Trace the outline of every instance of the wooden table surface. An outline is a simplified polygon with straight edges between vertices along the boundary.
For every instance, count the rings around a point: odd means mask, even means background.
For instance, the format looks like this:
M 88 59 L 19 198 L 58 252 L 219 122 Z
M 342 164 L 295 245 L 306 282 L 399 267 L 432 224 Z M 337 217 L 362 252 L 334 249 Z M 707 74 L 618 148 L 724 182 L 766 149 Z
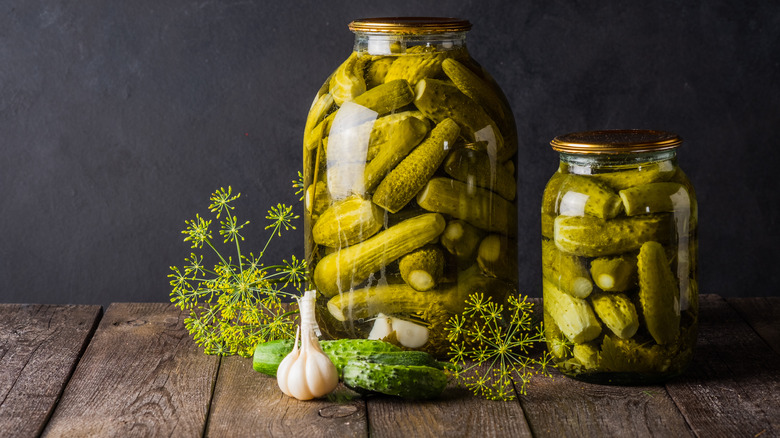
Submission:
M 533 379 L 526 395 L 508 403 L 482 400 L 457 387 L 448 387 L 439 401 L 411 402 L 389 397 L 361 398 L 342 386 L 328 399 L 304 402 L 288 398 L 278 390 L 275 379 L 253 372 L 250 358 L 206 356 L 193 343 L 183 326 L 182 313 L 166 303 L 116 303 L 103 312 L 101 306 L 0 304 L 0 435 L 13 437 L 152 436 L 196 437 L 201 436 L 364 437 L 420 437 L 546 436 L 780 437 L 780 298 L 723 298 L 714 294 L 701 297 L 700 335 L 693 363 L 687 374 L 664 385 L 621 387 L 587 384 L 560 376 Z

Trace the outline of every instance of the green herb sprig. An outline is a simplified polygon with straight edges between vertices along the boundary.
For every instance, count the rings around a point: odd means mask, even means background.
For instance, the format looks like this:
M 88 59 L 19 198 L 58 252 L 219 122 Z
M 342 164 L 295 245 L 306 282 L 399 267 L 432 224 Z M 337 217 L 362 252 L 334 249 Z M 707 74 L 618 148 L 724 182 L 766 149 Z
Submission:
M 469 296 L 463 313 L 450 318 L 445 328 L 450 345 L 449 355 L 451 362 L 457 366 L 454 372 L 455 379 L 471 390 L 474 394 L 492 400 L 511 400 L 515 398 L 515 392 L 526 395 L 526 387 L 532 376 L 537 375 L 550 376 L 551 355 L 540 348 L 545 339 L 542 323 L 534 324 L 532 316 L 533 303 L 527 301 L 526 297 L 509 296 L 507 300 L 507 309 L 502 305 L 494 303 L 490 297 L 486 298 L 481 292 Z
M 283 231 L 294 229 L 293 221 L 299 217 L 292 212 L 292 207 L 280 203 L 270 209 L 266 217 L 271 223 L 264 228 L 272 231 L 259 255 L 242 252 L 241 243 L 246 238 L 241 234 L 250 221 L 242 222 L 233 213 L 235 206 L 231 204 L 240 197 L 240 193 L 232 195 L 232 187 L 217 189 L 211 196 L 209 210 L 219 222 L 218 233 L 224 245 L 234 248 L 235 256 L 227 256 L 218 250 L 211 229 L 212 221 L 196 215 L 195 219 L 185 221 L 186 225 L 184 241 L 191 242 L 192 248 L 202 249 L 207 246 L 214 252 L 217 261 L 213 268 L 206 268 L 203 255 L 191 254 L 182 267 L 172 266 L 169 276 L 172 289 L 171 302 L 189 314 L 183 324 L 206 354 L 250 356 L 258 343 L 278 339 L 294 337 L 296 311 L 284 305 L 284 301 L 298 296 L 307 272 L 306 262 L 293 256 L 281 264 L 265 266 L 261 260 L 272 239 Z M 286 288 L 293 288 L 298 292 L 286 292 Z

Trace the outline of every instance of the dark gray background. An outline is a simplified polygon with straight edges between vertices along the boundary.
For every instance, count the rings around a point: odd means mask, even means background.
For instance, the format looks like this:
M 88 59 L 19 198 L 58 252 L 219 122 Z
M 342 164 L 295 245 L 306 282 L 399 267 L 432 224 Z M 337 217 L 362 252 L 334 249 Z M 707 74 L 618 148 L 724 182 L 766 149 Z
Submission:
M 700 206 L 700 291 L 730 296 L 780 295 L 777 153 L 780 143 L 780 8 L 775 1 L 532 2 L 500 1 L 239 1 L 139 0 L 127 1 L 1 0 L 0 9 L 0 302 L 107 303 L 118 301 L 167 301 L 169 265 L 181 265 L 190 248 L 182 241 L 184 220 L 205 212 L 210 192 L 227 184 L 243 194 L 236 213 L 252 221 L 245 244 L 257 252 L 266 239 L 264 212 L 275 202 L 295 203 L 290 184 L 300 166 L 302 130 L 311 99 L 326 77 L 351 51 L 353 36 L 346 27 L 353 18 L 395 15 L 435 15 L 467 18 L 475 25 L 467 38 L 472 55 L 496 78 L 513 106 L 520 135 L 520 281 L 525 294 L 540 296 L 539 204 L 542 187 L 557 165 L 557 156 L 547 144 L 554 136 L 572 131 L 607 128 L 652 128 L 678 132 L 685 140 L 678 157 L 697 189 Z M 273 243 L 266 262 L 303 253 L 301 226 Z

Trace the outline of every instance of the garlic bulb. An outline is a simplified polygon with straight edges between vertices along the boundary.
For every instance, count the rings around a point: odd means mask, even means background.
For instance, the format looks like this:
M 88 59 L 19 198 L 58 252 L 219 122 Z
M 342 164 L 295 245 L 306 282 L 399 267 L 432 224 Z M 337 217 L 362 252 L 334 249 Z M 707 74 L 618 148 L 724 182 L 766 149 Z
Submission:
M 300 322 L 292 352 L 283 359 L 277 370 L 277 380 L 279 388 L 287 395 L 300 400 L 307 400 L 323 396 L 335 389 L 338 384 L 338 374 L 335 366 L 330 359 L 322 350 L 315 333 L 318 329 L 314 314 L 315 290 L 305 292 L 303 297 L 299 300 Z M 299 339 L 301 344 L 299 349 L 298 345 Z

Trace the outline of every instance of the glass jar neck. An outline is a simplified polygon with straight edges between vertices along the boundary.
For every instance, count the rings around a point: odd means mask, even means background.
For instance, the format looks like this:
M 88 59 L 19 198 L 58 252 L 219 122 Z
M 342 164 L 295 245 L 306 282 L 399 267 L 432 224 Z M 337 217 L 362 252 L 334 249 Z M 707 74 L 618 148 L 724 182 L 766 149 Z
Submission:
M 371 55 L 393 55 L 406 53 L 409 48 L 417 46 L 423 46 L 430 49 L 427 50 L 441 52 L 455 50 L 462 50 L 466 48 L 466 31 L 462 32 L 451 32 L 427 34 L 411 34 L 376 32 L 355 32 L 354 51 Z
M 640 168 L 644 165 L 652 163 L 667 162 L 672 165 L 676 165 L 676 149 L 657 151 L 633 153 L 605 154 L 582 154 L 559 152 L 561 169 L 566 169 L 567 173 L 580 174 L 592 174 L 594 169 L 610 171 L 611 170 L 622 170 L 636 168 Z

